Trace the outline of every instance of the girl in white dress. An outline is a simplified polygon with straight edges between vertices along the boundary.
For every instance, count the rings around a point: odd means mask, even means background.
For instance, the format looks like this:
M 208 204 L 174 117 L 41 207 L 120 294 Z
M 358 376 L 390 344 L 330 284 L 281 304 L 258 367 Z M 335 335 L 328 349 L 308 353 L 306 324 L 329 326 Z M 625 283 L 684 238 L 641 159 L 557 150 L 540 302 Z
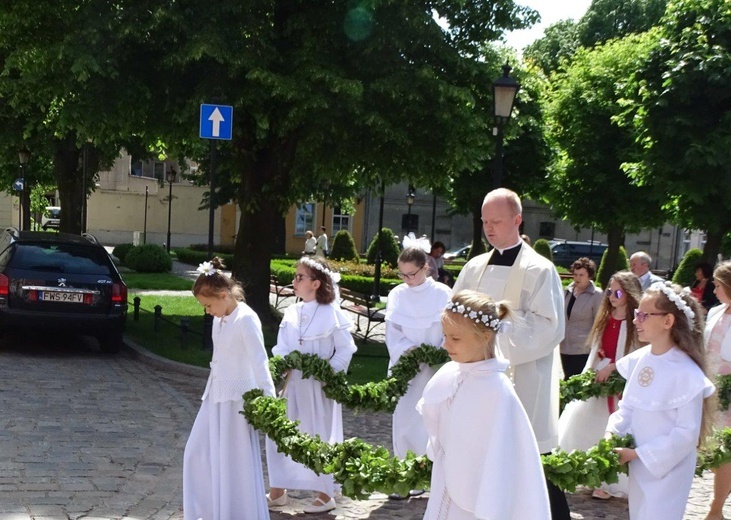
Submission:
M 588 339 L 591 349 L 583 372 L 592 369 L 596 371 L 595 379 L 599 382 L 605 382 L 616 370 L 616 361 L 637 349 L 640 345 L 635 327 L 632 321 L 642 295 L 641 285 L 637 277 L 629 271 L 622 271 L 615 274 L 610 278 L 603 302 L 598 313 Z M 615 411 L 620 396 L 609 396 L 568 403 L 559 419 L 559 447 L 568 452 L 575 450 L 585 451 L 595 445 L 603 438 L 610 414 Z M 622 496 L 627 494 L 627 477 L 621 473 L 618 484 L 603 484 L 601 489 L 594 489 L 593 497 L 607 500 L 613 496 Z
M 651 343 L 617 361 L 617 370 L 627 381 L 619 409 L 610 416 L 607 432 L 619 435 L 633 434 L 636 448 L 616 448 L 622 464 L 629 463 L 629 511 L 631 520 L 682 520 L 695 470 L 699 440 L 704 439 L 710 428 L 711 404 L 708 398 L 716 388 L 705 375 L 705 352 L 703 342 L 703 315 L 699 304 L 678 286 L 663 282 L 656 282 L 644 294 L 634 318 L 639 340 Z
M 405 282 L 393 289 L 388 296 L 385 318 L 386 322 L 386 343 L 390 356 L 389 369 L 397 363 L 402 355 L 424 344 L 440 347 L 443 342 L 441 319 L 442 312 L 451 295 L 451 288 L 431 278 L 425 248 L 430 248 L 428 240 L 421 239 L 410 242 L 405 237 L 404 242 L 408 246 L 400 254 L 398 260 L 398 276 Z M 403 459 L 409 450 L 420 456 L 426 454 L 427 436 L 423 422 L 415 408 L 429 379 L 434 375 L 435 370 L 423 363 L 419 372 L 411 381 L 405 395 L 399 400 L 393 415 L 392 426 L 393 454 Z M 414 496 L 423 493 L 423 490 L 413 490 L 409 495 Z M 394 493 L 390 498 L 404 498 Z
M 710 373 L 714 375 L 731 375 L 731 262 L 720 263 L 713 272 L 714 293 L 721 304 L 709 310 L 704 335 Z M 723 520 L 723 506 L 731 490 L 731 463 L 720 466 L 714 472 L 714 489 L 713 500 L 706 520 Z M 715 427 L 719 429 L 726 428 L 731 428 L 731 410 L 716 413 Z
M 284 356 L 296 350 L 304 354 L 315 354 L 328 361 L 335 371 L 346 371 L 356 348 L 350 330 L 353 324 L 336 303 L 336 284 L 340 277 L 338 273 L 332 271 L 324 260 L 318 257 L 303 257 L 298 262 L 293 283 L 295 293 L 302 301 L 286 308 L 279 330 L 277 344 L 272 350 L 272 354 Z M 323 441 L 333 444 L 343 441 L 342 412 L 341 405 L 325 396 L 320 382 L 311 378 L 303 378 L 301 370 L 293 370 L 288 375 L 282 395 L 287 401 L 287 418 L 300 421 L 300 430 L 311 435 L 319 435 Z M 336 486 L 332 475 L 323 474 L 319 475 L 278 451 L 275 444 L 267 438 L 266 451 L 270 485 L 270 493 L 266 496 L 270 506 L 282 506 L 287 504 L 287 489 L 316 490 L 318 494 L 313 503 L 304 509 L 307 514 L 331 511 L 336 507 L 334 498 Z
M 269 519 L 266 500 L 258 434 L 239 412 L 243 409 L 242 394 L 254 388 L 261 388 L 266 396 L 274 396 L 274 387 L 268 366 L 268 360 L 259 318 L 244 302 L 244 293 L 239 285 L 220 271 L 224 267 L 218 257 L 209 262 L 205 262 L 198 267 L 200 274 L 193 287 L 193 293 L 208 314 L 214 316 L 212 329 L 213 351 L 210 374 L 202 399 L 202 404 L 185 447 L 183 473 L 184 520 L 229 520 L 235 518 L 258 520 Z
M 495 355 L 495 338 L 510 313 L 505 303 L 496 303 L 485 294 L 472 291 L 462 291 L 456 294 L 443 312 L 442 323 L 445 338 L 444 345 L 452 360 L 443 366 L 428 383 L 418 406 L 424 420 L 429 438 L 427 456 L 434 461 L 431 478 L 431 493 L 424 518 L 428 520 L 517 519 L 524 520 L 548 520 L 551 516 L 547 488 L 537 444 L 529 419 L 505 372 L 509 362 Z

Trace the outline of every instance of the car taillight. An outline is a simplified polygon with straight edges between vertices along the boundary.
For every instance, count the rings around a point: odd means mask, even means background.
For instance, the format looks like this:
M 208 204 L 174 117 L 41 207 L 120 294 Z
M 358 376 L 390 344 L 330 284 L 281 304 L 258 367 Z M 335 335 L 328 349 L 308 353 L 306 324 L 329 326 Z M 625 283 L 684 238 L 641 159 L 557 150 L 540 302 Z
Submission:
M 93 295 L 91 294 L 84 294 L 83 297 L 83 304 L 87 305 L 91 305 L 93 302 Z
M 35 302 L 38 301 L 38 291 L 34 290 L 30 290 L 28 293 L 28 297 L 29 301 Z
M 0 274 L 0 296 L 8 296 L 9 294 L 9 278 L 5 275 L 4 274 Z
M 123 283 L 114 283 L 112 287 L 112 303 L 127 303 L 127 286 Z

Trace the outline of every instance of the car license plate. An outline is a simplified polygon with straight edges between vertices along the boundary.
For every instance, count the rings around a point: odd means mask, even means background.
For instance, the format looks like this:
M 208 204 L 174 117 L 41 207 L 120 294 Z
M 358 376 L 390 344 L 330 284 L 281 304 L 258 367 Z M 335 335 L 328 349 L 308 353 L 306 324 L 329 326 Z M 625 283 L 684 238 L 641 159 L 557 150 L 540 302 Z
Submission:
M 83 294 L 79 293 L 58 292 L 52 291 L 45 291 L 41 293 L 43 301 L 62 302 L 83 303 Z

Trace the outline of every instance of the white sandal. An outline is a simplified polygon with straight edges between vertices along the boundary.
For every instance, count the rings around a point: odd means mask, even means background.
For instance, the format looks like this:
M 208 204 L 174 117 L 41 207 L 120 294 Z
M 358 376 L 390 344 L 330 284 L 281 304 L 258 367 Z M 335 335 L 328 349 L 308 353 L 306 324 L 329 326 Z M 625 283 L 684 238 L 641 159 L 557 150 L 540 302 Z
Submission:
M 332 497 L 325 503 L 321 498 L 317 497 L 311 505 L 307 506 L 303 509 L 304 513 L 319 513 L 331 511 L 336 508 L 336 503 Z M 315 504 L 319 502 L 320 506 Z

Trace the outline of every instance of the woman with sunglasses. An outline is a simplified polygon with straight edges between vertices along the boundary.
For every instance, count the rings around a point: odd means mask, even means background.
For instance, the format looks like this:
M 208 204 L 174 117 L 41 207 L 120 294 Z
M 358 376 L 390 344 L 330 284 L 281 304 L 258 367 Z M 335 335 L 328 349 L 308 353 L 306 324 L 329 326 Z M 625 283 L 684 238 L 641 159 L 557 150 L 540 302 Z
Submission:
M 584 371 L 591 369 L 596 371 L 596 381 L 605 382 L 612 373 L 616 371 L 616 361 L 638 348 L 640 344 L 634 323 L 634 312 L 638 307 L 642 294 L 640 282 L 634 274 L 628 271 L 623 271 L 614 274 L 610 279 L 603 301 L 596 318 L 588 339 L 591 349 Z M 592 398 L 585 401 L 573 401 L 567 405 L 559 420 L 559 444 L 562 449 L 569 451 L 576 449 L 584 451 L 595 445 L 603 438 L 610 414 L 616 411 L 618 396 Z M 593 492 L 593 498 L 605 499 L 626 494 L 627 484 L 626 477 L 621 474 L 619 484 L 605 485 Z
M 429 241 L 423 238 L 417 239 L 406 237 L 404 241 L 404 249 L 400 254 L 398 260 L 398 275 L 404 282 L 393 289 L 388 296 L 385 318 L 386 324 L 386 343 L 389 353 L 389 370 L 407 352 L 424 344 L 442 347 L 444 339 L 441 323 L 442 311 L 451 298 L 451 289 L 444 284 L 434 281 L 429 275 L 426 255 L 430 250 Z M 417 404 L 422 395 L 424 388 L 436 371 L 422 363 L 419 374 L 410 382 L 407 392 L 399 401 L 393 415 L 392 426 L 393 454 L 403 459 L 409 450 L 418 455 L 426 454 L 427 435 L 424 423 L 416 409 Z M 422 494 L 423 490 L 413 490 L 411 496 Z M 407 498 L 394 494 L 391 499 Z

